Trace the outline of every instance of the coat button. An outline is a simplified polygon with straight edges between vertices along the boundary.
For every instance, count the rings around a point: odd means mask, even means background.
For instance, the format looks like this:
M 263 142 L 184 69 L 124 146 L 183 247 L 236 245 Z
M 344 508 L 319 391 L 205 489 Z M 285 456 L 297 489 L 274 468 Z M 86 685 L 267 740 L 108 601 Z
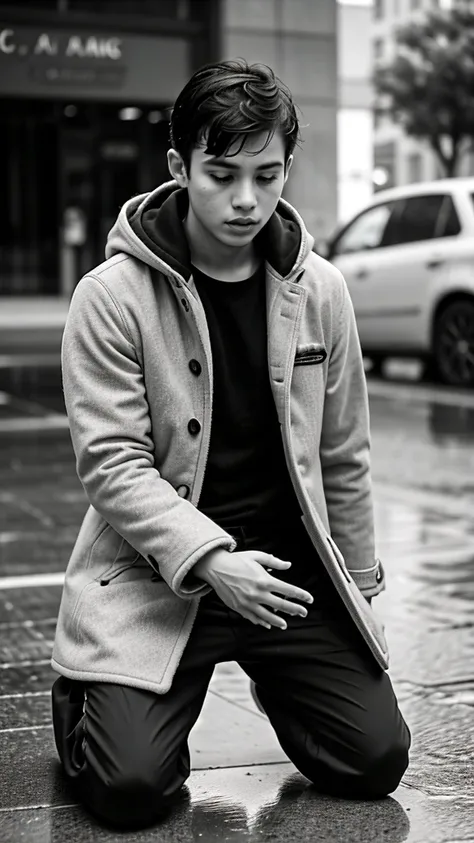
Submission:
M 176 490 L 179 497 L 183 498 L 187 498 L 188 497 L 190 492 L 190 488 L 186 485 L 180 485 Z
M 189 368 L 194 375 L 198 376 L 201 374 L 202 368 L 200 363 L 195 359 L 191 359 L 189 363 Z
M 188 422 L 188 430 L 190 434 L 194 436 L 198 434 L 201 429 L 201 425 L 200 423 L 197 419 L 193 418 Z

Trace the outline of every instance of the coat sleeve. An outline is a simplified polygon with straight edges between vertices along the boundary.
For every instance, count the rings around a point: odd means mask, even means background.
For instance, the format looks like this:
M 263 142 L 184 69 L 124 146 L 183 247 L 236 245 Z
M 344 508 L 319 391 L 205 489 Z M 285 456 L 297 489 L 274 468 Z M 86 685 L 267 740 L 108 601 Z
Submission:
M 331 535 L 343 554 L 348 568 L 357 585 L 366 597 L 374 596 L 385 587 L 383 569 L 379 560 L 375 559 L 373 507 L 370 468 L 370 423 L 367 387 L 362 355 L 353 307 L 345 281 L 338 271 L 342 301 L 334 330 L 328 371 L 320 449 L 323 482 Z
M 158 571 L 173 591 L 182 598 L 201 596 L 209 591 L 209 587 L 188 574 L 196 562 L 207 552 L 217 547 L 234 549 L 236 541 L 187 500 L 180 498 L 170 482 L 161 477 L 154 463 L 154 447 L 143 373 L 124 318 L 116 301 L 99 278 L 86 275 L 78 285 L 72 299 L 62 342 L 62 366 L 64 394 L 78 474 L 90 503 L 109 524 Z

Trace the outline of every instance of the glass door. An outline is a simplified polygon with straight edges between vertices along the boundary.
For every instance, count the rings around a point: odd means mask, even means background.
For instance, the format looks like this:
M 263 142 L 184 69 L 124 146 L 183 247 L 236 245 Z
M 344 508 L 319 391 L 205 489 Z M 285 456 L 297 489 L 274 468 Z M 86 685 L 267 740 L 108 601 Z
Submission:
M 137 107 L 106 103 L 0 100 L 0 296 L 61 296 L 69 298 L 82 275 L 104 260 L 107 236 L 124 202 L 136 194 L 150 191 L 169 178 L 166 155 L 169 144 L 168 135 L 167 106 L 152 105 Z
M 1 100 L 0 105 L 0 231 L 0 295 L 20 296 L 43 295 L 57 295 L 59 288 L 58 237 L 58 141 L 54 105 L 49 103 Z

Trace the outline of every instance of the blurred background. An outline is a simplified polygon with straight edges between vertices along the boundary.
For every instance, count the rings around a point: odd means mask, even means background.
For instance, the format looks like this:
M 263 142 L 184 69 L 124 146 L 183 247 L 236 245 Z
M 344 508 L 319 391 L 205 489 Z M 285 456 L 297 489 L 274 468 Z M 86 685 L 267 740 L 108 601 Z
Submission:
M 81 275 L 103 260 L 106 235 L 126 198 L 151 189 L 167 178 L 168 116 L 175 97 L 191 73 L 205 62 L 238 56 L 270 64 L 292 90 L 301 110 L 304 143 L 297 155 L 285 196 L 298 207 L 323 256 L 335 259 L 334 238 L 381 190 L 452 176 L 474 175 L 474 114 L 473 95 L 474 13 L 466 0 L 240 0 L 30 0 L 0 2 L 0 369 L 4 383 L 22 399 L 32 398 L 34 376 L 21 368 L 28 363 L 55 367 L 70 296 Z M 388 351 L 433 357 L 432 327 L 436 302 L 425 301 L 423 319 L 408 326 L 399 324 Z M 446 128 L 446 103 L 441 97 L 428 108 L 429 116 L 439 115 L 438 124 L 427 121 L 427 98 L 413 77 L 424 69 L 438 93 L 453 69 L 465 68 L 465 78 L 455 77 L 462 96 L 454 103 L 456 115 L 464 114 L 466 125 Z M 365 283 L 362 305 L 354 298 L 363 346 L 379 374 L 388 349 L 378 347 L 388 324 L 377 316 L 376 342 L 363 322 L 371 287 Z M 409 50 L 398 38 L 404 27 L 407 40 L 433 16 L 442 19 L 435 34 L 421 31 L 403 67 L 395 66 Z M 474 359 L 471 373 L 443 378 L 446 382 L 474 384 Z M 467 218 L 456 233 L 474 236 L 474 222 Z M 363 235 L 373 249 L 373 219 L 369 216 Z M 434 58 L 425 52 L 431 39 L 439 53 Z M 351 289 L 352 264 L 342 266 Z M 356 251 L 351 233 L 345 253 Z M 471 34 L 460 48 L 461 31 Z M 468 16 L 453 23 L 455 14 Z
M 474 16 L 465 0 L 215 0 L 29 0 L 0 3 L 0 372 L 30 363 L 55 366 L 69 299 L 80 276 L 103 259 L 107 234 L 123 202 L 135 193 L 146 192 L 167 178 L 168 110 L 190 74 L 205 62 L 238 56 L 270 64 L 292 90 L 301 110 L 304 143 L 297 155 L 285 196 L 298 207 L 316 242 L 316 251 L 332 258 L 334 235 L 371 202 L 373 195 L 388 188 L 438 179 L 446 174 L 458 177 L 474 175 L 474 109 L 469 101 L 471 125 L 457 127 L 455 168 L 445 165 L 452 137 L 445 127 L 421 124 L 417 112 L 427 101 L 409 78 L 401 106 L 396 96 L 407 82 L 406 69 L 394 67 L 404 48 L 397 40 L 400 27 L 412 34 L 430 15 L 448 17 L 458 14 L 472 15 L 459 25 L 470 30 L 469 50 L 472 65 Z M 426 334 L 421 343 L 392 341 L 394 350 L 426 357 L 433 351 L 428 324 L 434 307 L 431 303 L 423 325 L 409 325 L 409 335 Z M 467 58 L 455 37 L 444 28 L 435 38 L 444 60 L 461 64 Z M 375 348 L 370 331 L 364 331 L 364 306 L 357 308 L 357 290 L 355 302 L 362 342 L 379 366 L 385 349 Z M 423 63 L 430 33 L 424 32 L 411 53 Z M 27 400 L 32 378 L 4 375 L 9 384 L 23 382 L 22 397 Z M 474 81 L 473 69 L 463 81 L 466 96 L 457 112 L 469 112 L 465 100 Z M 442 122 L 445 102 L 434 102 L 432 113 L 438 108 Z M 342 267 L 351 288 L 351 265 Z M 474 225 L 467 219 L 467 232 L 472 240 Z M 345 252 L 355 252 L 352 236 Z M 366 283 L 364 299 L 372 299 Z M 385 335 L 384 319 L 378 333 Z

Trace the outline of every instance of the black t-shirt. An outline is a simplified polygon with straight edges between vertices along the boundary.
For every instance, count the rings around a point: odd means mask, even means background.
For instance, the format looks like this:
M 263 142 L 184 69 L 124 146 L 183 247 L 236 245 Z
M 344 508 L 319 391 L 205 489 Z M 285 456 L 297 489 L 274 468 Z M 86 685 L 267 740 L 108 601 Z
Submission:
M 193 277 L 206 314 L 212 350 L 214 375 L 213 390 L 213 411 L 210 446 L 199 509 L 225 529 L 255 521 L 276 523 L 284 516 L 286 523 L 300 519 L 300 509 L 287 471 L 278 419 L 269 380 L 267 349 L 265 271 L 262 265 L 250 278 L 237 282 L 225 282 L 211 278 L 193 266 Z

